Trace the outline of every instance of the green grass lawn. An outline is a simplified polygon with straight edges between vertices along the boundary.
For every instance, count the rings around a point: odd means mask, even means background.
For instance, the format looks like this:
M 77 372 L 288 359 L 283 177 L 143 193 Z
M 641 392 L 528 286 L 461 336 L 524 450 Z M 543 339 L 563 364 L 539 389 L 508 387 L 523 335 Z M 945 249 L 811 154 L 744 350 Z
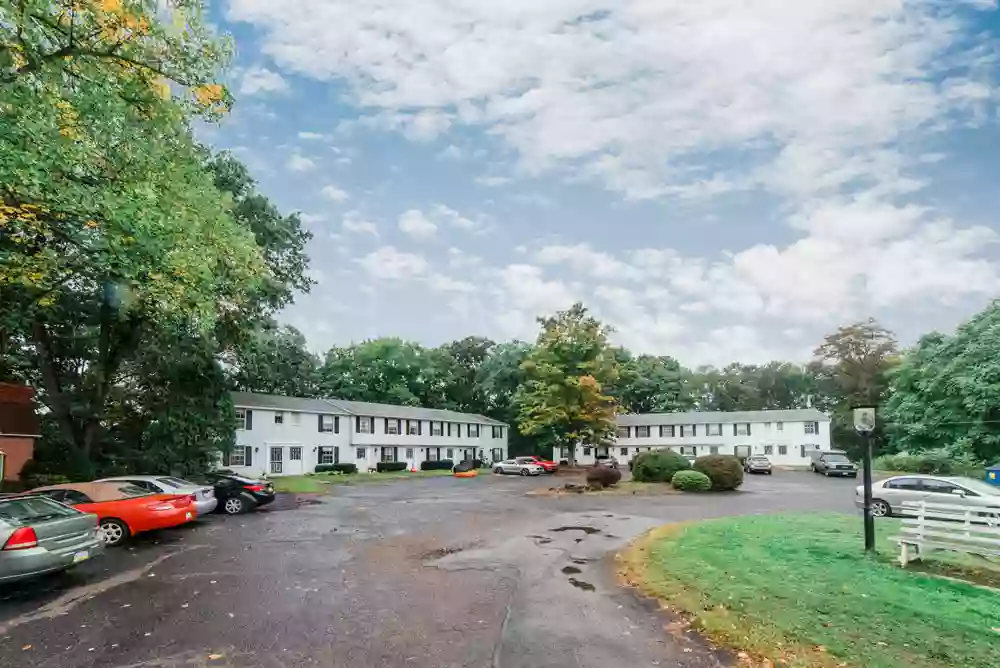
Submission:
M 328 491 L 331 485 L 349 485 L 366 484 L 399 480 L 446 476 L 451 475 L 450 471 L 434 470 L 436 471 L 399 472 L 342 474 L 338 475 L 318 474 L 310 476 L 304 475 L 275 477 L 271 480 L 276 492 L 309 493 L 322 493 Z
M 949 666 L 984 668 L 1000 665 L 1000 593 L 940 578 L 893 564 L 898 549 L 888 541 L 899 521 L 878 521 L 880 558 L 864 558 L 861 518 L 836 514 L 797 514 L 731 518 L 667 527 L 657 531 L 623 555 L 626 576 L 644 591 L 693 616 L 696 625 L 717 641 L 788 666 L 864 666 L 868 668 L 913 668 Z M 928 562 L 922 568 L 949 571 L 956 562 Z

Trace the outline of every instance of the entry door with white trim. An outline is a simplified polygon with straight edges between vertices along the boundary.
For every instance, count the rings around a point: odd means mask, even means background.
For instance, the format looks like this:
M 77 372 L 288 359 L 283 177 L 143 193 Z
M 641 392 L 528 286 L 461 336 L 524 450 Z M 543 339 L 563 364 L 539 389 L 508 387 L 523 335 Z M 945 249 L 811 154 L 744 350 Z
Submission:
M 269 448 L 269 452 L 270 474 L 283 474 L 283 454 L 284 448 L 280 446 L 273 446 Z
M 304 472 L 303 455 L 303 448 L 300 446 L 289 446 L 289 452 L 287 464 L 285 467 L 285 473 L 293 475 L 296 474 L 301 474 Z

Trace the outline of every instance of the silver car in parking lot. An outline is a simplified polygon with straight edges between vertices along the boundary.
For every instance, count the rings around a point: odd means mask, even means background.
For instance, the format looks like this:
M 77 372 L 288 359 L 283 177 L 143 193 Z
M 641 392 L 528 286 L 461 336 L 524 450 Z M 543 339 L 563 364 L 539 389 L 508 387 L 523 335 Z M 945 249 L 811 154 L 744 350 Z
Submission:
M 522 476 L 537 475 L 544 473 L 544 468 L 529 458 L 516 458 L 499 462 L 494 465 L 493 471 L 497 474 L 508 474 L 506 473 L 518 474 Z
M 160 476 L 137 475 L 133 476 L 120 476 L 101 479 L 95 482 L 127 482 L 154 494 L 191 494 L 194 498 L 194 503 L 197 516 L 201 516 L 211 513 L 216 509 L 218 503 L 213 486 L 199 485 L 199 484 L 171 476 Z
M 85 513 L 42 496 L 10 496 L 0 499 L 0 584 L 36 577 L 48 573 L 64 570 L 101 554 L 104 548 L 98 529 L 96 515 Z
M 914 474 L 892 477 L 873 483 L 872 498 L 872 514 L 876 517 L 905 514 L 902 504 L 906 502 L 918 502 L 939 503 L 965 507 L 975 510 L 981 509 L 983 515 L 1000 518 L 1000 488 L 972 478 L 938 476 Z M 857 486 L 856 490 L 855 503 L 858 507 L 863 507 L 863 486 Z

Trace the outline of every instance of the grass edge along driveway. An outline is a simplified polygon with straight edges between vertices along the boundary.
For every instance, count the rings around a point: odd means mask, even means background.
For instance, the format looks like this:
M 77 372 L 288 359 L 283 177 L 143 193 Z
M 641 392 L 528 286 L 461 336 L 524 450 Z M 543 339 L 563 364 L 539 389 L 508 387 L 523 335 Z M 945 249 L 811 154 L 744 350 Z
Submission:
M 916 668 L 950 666 L 985 668 L 1000 665 L 1000 593 L 900 568 L 892 562 L 894 545 L 888 541 L 899 522 L 878 522 L 880 559 L 864 558 L 861 517 L 837 514 L 789 514 L 738 517 L 661 527 L 632 544 L 619 556 L 624 581 L 691 617 L 692 626 L 716 642 L 787 667 L 817 667 Z
M 451 475 L 451 471 L 443 470 L 411 472 L 407 471 L 374 473 L 363 473 L 331 475 L 327 474 L 279 476 L 270 479 L 276 492 L 307 493 L 322 493 L 328 491 L 330 485 L 351 485 L 394 481 L 399 480 L 446 476 Z

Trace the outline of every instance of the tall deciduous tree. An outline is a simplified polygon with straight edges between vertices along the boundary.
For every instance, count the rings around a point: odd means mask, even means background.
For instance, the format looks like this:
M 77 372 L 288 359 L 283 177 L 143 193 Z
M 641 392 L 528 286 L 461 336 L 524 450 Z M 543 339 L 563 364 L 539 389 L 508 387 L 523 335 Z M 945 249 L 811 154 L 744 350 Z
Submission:
M 641 355 L 635 358 L 626 349 L 619 349 L 617 356 L 620 367 L 620 376 L 613 393 L 620 403 L 622 410 L 629 413 L 674 412 L 690 409 L 694 404 L 687 383 L 689 375 L 676 360 L 668 356 Z
M 454 409 L 481 414 L 487 410 L 485 399 L 477 383 L 477 376 L 481 367 L 489 357 L 496 344 L 490 339 L 477 336 L 472 336 L 442 345 L 438 350 L 454 362 L 450 364 L 451 374 L 447 388 L 448 402 Z
M 608 392 L 618 379 L 619 371 L 615 351 L 608 343 L 609 328 L 588 314 L 584 306 L 578 303 L 552 317 L 539 319 L 542 329 L 535 346 L 522 365 L 526 378 L 517 395 L 520 429 L 523 434 L 536 436 L 543 445 L 569 447 L 571 463 L 575 462 L 576 443 L 598 444 L 611 437 L 615 430 L 616 401 Z
M 532 345 L 521 341 L 513 341 L 498 344 L 490 350 L 490 354 L 482 362 L 477 370 L 476 381 L 477 391 L 484 403 L 483 414 L 509 424 L 509 446 L 511 454 L 543 454 L 550 457 L 551 452 L 545 453 L 535 448 L 534 440 L 527 437 L 519 431 L 518 408 L 515 401 L 516 393 L 526 379 L 522 365 L 532 350 Z
M 308 350 L 305 337 L 293 327 L 280 327 L 272 322 L 247 334 L 233 350 L 230 362 L 233 388 L 240 391 L 303 397 L 317 396 L 319 376 L 319 359 Z
M 960 326 L 952 337 L 935 333 L 923 337 L 914 348 L 906 353 L 898 367 L 891 374 L 891 392 L 882 412 L 894 445 L 897 449 L 913 452 L 944 448 L 956 454 L 991 463 L 1000 461 L 1000 304 L 995 302 L 982 312 Z

